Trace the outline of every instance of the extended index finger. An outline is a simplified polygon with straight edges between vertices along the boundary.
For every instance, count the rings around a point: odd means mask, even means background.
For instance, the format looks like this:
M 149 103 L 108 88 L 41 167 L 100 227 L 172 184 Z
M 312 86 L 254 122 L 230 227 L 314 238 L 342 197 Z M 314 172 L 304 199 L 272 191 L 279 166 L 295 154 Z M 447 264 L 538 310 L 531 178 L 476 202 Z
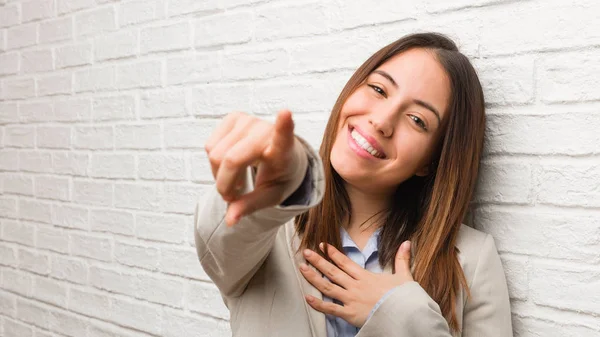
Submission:
M 295 139 L 294 134 L 294 123 L 292 117 L 292 113 L 288 110 L 281 110 L 278 114 L 275 122 L 273 138 L 271 143 L 265 153 L 265 157 L 270 158 L 276 158 L 280 155 L 288 152 L 293 147 Z

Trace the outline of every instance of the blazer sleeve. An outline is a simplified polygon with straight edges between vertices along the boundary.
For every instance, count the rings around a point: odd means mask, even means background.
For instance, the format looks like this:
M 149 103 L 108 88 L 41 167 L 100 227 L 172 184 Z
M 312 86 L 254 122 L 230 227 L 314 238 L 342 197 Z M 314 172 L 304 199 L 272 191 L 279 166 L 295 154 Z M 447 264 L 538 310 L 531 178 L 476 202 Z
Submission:
M 203 269 L 219 289 L 223 297 L 237 297 L 243 293 L 248 283 L 266 258 L 272 248 L 278 228 L 296 216 L 315 206 L 322 200 L 324 188 L 323 165 L 318 153 L 314 151 L 306 141 L 298 137 L 305 148 L 307 153 L 312 187 L 307 190 L 310 194 L 306 205 L 278 205 L 260 210 L 242 218 L 235 226 L 227 227 L 224 220 L 228 205 L 221 197 L 213 184 L 197 204 L 194 217 L 194 231 L 196 250 Z M 254 187 L 255 174 L 249 166 L 246 177 L 245 193 L 252 191 Z
M 462 333 L 452 334 L 446 321 L 442 315 L 438 305 L 417 282 L 408 282 L 396 288 L 373 314 L 360 330 L 356 337 L 374 337 L 391 336 L 414 337 L 422 336 L 441 337 L 461 336 L 466 337 L 512 337 L 511 315 L 508 291 L 504 271 L 492 237 L 488 234 L 485 239 L 480 254 L 470 288 L 471 296 L 464 306 Z

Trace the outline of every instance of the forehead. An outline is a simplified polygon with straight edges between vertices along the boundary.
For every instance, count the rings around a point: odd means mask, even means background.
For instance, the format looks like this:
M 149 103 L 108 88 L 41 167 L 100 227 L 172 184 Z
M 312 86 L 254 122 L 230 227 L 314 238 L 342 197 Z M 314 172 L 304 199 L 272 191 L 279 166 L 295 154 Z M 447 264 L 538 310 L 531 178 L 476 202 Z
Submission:
M 385 71 L 395 80 L 398 85 L 398 90 L 410 98 L 424 101 L 434 105 L 441 115 L 442 120 L 446 113 L 450 98 L 450 84 L 447 73 L 435 56 L 433 51 L 426 50 L 421 48 L 414 48 L 396 55 L 385 62 L 377 69 Z

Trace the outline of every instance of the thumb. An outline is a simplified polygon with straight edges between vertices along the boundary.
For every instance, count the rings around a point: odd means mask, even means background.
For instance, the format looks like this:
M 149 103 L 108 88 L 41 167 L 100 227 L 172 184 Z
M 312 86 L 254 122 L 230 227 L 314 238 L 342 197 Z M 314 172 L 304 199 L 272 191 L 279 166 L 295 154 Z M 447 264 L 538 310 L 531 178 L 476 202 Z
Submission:
M 294 123 L 292 118 L 292 114 L 289 110 L 285 109 L 279 111 L 275 122 L 274 133 L 271 142 L 265 151 L 264 156 L 268 158 L 274 158 L 281 154 L 286 153 L 294 146 Z
M 226 213 L 225 220 L 227 226 L 232 226 L 239 222 L 242 217 L 247 216 L 261 209 L 275 205 L 281 197 L 280 189 L 275 185 L 271 185 L 256 189 L 251 192 L 241 196 L 234 201 L 230 203 Z
M 397 252 L 395 260 L 395 274 L 397 274 L 404 270 L 408 271 L 410 274 L 411 242 L 409 241 L 404 241 L 400 246 Z

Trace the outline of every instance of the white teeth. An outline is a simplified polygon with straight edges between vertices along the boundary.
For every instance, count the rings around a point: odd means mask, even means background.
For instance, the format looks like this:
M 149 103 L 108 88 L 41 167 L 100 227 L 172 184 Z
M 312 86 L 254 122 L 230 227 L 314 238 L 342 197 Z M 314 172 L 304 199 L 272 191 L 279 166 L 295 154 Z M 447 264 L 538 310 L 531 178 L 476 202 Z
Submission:
M 378 151 L 374 149 L 371 145 L 364 137 L 354 130 L 352 130 L 351 135 L 351 136 L 356 142 L 358 144 L 364 149 L 372 155 L 376 157 L 377 157 L 381 158 L 382 156 Z

